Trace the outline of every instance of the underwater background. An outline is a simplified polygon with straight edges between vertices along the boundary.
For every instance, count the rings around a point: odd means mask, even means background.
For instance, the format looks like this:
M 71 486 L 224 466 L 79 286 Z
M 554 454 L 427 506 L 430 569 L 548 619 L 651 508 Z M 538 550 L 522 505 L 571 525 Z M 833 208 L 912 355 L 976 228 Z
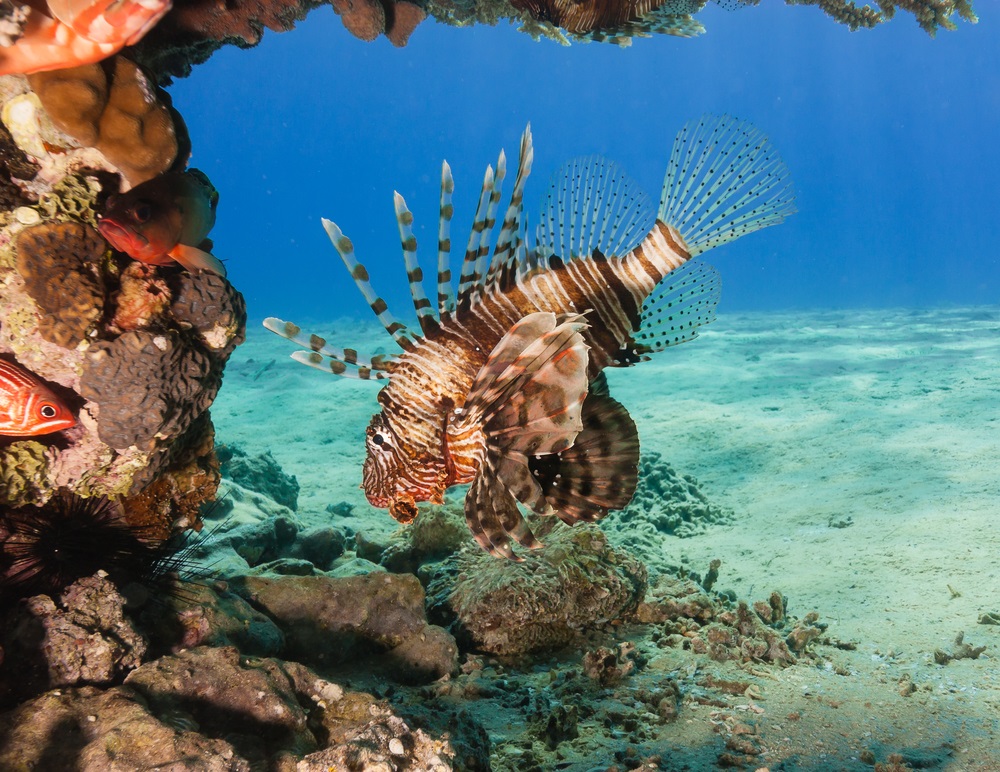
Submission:
M 878 307 L 995 303 L 1000 280 L 996 235 L 1000 165 L 1000 40 L 990 20 L 997 8 L 985 5 L 980 23 L 930 37 L 905 13 L 876 29 L 852 33 L 814 8 L 790 8 L 773 2 L 729 12 L 711 3 L 698 15 L 708 32 L 694 40 L 662 36 L 634 40 L 631 45 L 537 43 L 507 24 L 460 29 L 439 24 L 422 25 L 402 50 L 383 39 L 358 46 L 329 7 L 317 9 L 290 35 L 267 34 L 252 52 L 226 47 L 170 89 L 194 139 L 192 164 L 207 172 L 222 194 L 214 235 L 234 281 L 246 295 L 251 320 L 270 315 L 291 319 L 371 315 L 331 249 L 318 218 L 328 217 L 343 227 L 396 316 L 404 317 L 409 304 L 392 207 L 392 190 L 402 193 L 415 215 L 415 230 L 425 261 L 431 260 L 436 239 L 439 163 L 447 158 L 456 179 L 454 238 L 459 241 L 470 224 L 483 171 L 503 146 L 510 156 L 529 120 L 535 137 L 536 160 L 524 201 L 529 217 L 535 217 L 550 174 L 571 157 L 598 153 L 616 161 L 657 199 L 673 135 L 686 121 L 706 113 L 728 113 L 751 121 L 770 137 L 791 171 L 800 212 L 781 227 L 718 251 L 710 258 L 724 273 L 722 311 L 819 307 Z

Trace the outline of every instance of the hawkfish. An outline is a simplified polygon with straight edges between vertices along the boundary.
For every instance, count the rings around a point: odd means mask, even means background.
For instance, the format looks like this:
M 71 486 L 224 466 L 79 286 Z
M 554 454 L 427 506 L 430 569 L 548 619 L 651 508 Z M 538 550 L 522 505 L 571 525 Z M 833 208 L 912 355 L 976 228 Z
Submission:
M 152 265 L 171 265 L 178 262 L 189 271 L 205 271 L 226 277 L 226 270 L 222 262 L 204 248 L 206 239 L 215 223 L 218 193 L 204 174 L 195 168 L 182 172 L 167 172 L 140 184 L 125 193 L 111 196 L 98 222 L 98 230 L 111 246 L 137 260 Z
M 76 419 L 68 408 L 36 375 L 6 359 L 0 359 L 0 435 L 22 437 L 43 435 L 72 427 L 76 424 Z
M 349 238 L 331 221 L 323 220 L 324 228 L 361 292 L 401 352 L 367 358 L 353 348 L 339 348 L 289 322 L 269 317 L 264 326 L 305 349 L 291 354 L 298 362 L 342 376 L 387 382 L 377 396 L 381 408 L 368 425 L 362 487 L 369 502 L 404 524 L 414 520 L 419 502 L 442 503 L 447 488 L 469 483 L 463 507 L 468 526 L 479 545 L 493 555 L 519 560 L 511 540 L 530 550 L 541 546 L 519 509 L 569 522 L 594 521 L 628 504 L 637 486 L 639 443 L 636 427 L 625 407 L 610 395 L 604 369 L 631 366 L 666 348 L 691 340 L 714 316 L 720 293 L 718 271 L 696 258 L 708 250 L 781 221 L 794 211 L 794 195 L 787 169 L 765 136 L 751 125 L 730 117 L 703 117 L 684 126 L 674 140 L 658 207 L 615 163 L 599 157 L 572 160 L 553 178 L 531 241 L 521 202 L 533 159 L 530 125 L 523 134 L 512 191 L 494 244 L 493 238 L 506 170 L 504 153 L 486 172 L 455 292 L 450 268 L 453 177 L 446 161 L 441 168 L 436 304 L 426 294 L 417 257 L 412 215 L 401 195 L 395 193 L 395 210 L 418 330 L 397 321 L 372 286 Z

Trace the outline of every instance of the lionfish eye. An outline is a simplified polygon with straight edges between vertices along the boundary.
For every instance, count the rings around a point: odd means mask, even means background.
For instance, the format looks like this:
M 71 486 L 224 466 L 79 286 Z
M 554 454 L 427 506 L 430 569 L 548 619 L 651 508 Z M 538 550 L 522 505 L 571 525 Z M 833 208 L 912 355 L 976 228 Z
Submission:
M 136 220 L 141 223 L 147 222 L 152 217 L 152 208 L 147 202 L 138 202 L 133 209 L 133 215 Z
M 376 445 L 381 447 L 386 445 L 386 441 L 384 437 L 381 433 L 376 433 L 373 437 L 373 443 Z
M 58 411 L 53 405 L 49 404 L 44 404 L 40 406 L 39 412 L 41 416 L 45 418 L 50 419 L 56 417 Z

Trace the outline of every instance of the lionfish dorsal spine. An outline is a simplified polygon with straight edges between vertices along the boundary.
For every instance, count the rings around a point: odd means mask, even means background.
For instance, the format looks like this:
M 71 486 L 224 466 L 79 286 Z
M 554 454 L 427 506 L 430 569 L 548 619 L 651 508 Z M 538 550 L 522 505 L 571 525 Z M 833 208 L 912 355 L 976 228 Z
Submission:
M 777 224 L 794 212 L 794 193 L 786 167 L 764 133 L 749 123 L 727 116 L 706 116 L 685 125 L 676 137 L 664 181 L 657 218 L 677 229 L 693 256 L 762 228 Z
M 484 282 L 487 286 L 494 281 L 498 273 L 506 267 L 510 267 L 516 256 L 516 242 L 519 232 L 519 224 L 523 207 L 523 194 L 526 181 L 530 175 L 533 158 L 532 136 L 529 123 L 522 135 L 519 150 L 518 165 L 511 197 L 505 215 L 503 224 L 499 233 L 488 273 L 484 278 Z
M 476 285 L 475 278 L 475 270 L 480 241 L 480 237 L 486 226 L 486 216 L 494 182 L 494 174 L 492 166 L 488 165 L 484 177 L 481 193 L 461 270 L 458 291 L 458 302 L 461 306 L 466 301 Z
M 489 258 L 492 232 L 496 222 L 496 214 L 502 194 L 502 181 L 506 175 L 506 157 L 504 151 L 501 149 L 498 159 L 486 215 L 485 225 L 479 239 L 479 245 L 476 256 L 476 263 L 472 280 L 478 290 L 483 287 L 489 265 Z
M 445 160 L 442 165 L 438 237 L 438 274 L 437 278 L 438 290 L 438 312 L 442 319 L 454 312 L 456 303 L 455 297 L 451 282 L 451 272 L 450 259 L 451 249 L 450 226 L 454 211 L 452 196 L 454 189 L 454 182 L 449 164 Z
M 398 192 L 394 192 L 394 205 L 411 297 L 421 330 L 424 336 L 435 333 L 440 327 L 430 300 L 427 296 L 423 284 L 423 274 L 417 258 L 417 241 L 412 229 L 413 217 L 403 197 Z
M 361 380 L 384 379 L 395 363 L 391 356 L 379 355 L 368 357 L 351 348 L 340 349 L 330 346 L 323 337 L 305 332 L 296 324 L 273 317 L 268 317 L 263 322 L 265 328 L 309 351 L 293 351 L 292 358 L 311 367 L 345 377 L 361 379 Z
M 358 288 L 384 328 L 401 348 L 408 351 L 415 348 L 415 343 L 405 325 L 395 319 L 384 300 L 376 294 L 370 282 L 367 270 L 355 257 L 352 243 L 333 222 L 324 218 L 322 222 L 324 228 Z

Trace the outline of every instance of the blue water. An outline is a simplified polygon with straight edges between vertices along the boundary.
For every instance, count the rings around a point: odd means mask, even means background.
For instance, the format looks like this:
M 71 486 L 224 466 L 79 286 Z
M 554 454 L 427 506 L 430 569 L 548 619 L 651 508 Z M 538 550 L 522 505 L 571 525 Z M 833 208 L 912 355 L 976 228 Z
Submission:
M 194 165 L 206 171 L 222 193 L 218 223 L 213 233 L 218 256 L 228 259 L 231 280 L 246 294 L 252 319 L 271 314 L 291 319 L 371 316 L 319 226 L 321 215 L 335 220 L 353 240 L 377 287 L 400 316 L 407 317 L 409 303 L 392 206 L 392 190 L 400 190 L 414 212 L 425 267 L 435 259 L 440 160 L 450 161 L 456 178 L 454 241 L 463 246 L 486 164 L 494 162 L 500 146 L 515 158 L 520 131 L 531 121 L 537 158 L 525 202 L 532 214 L 552 172 L 568 157 L 597 152 L 617 160 L 656 198 L 673 134 L 688 119 L 706 112 L 727 112 L 751 120 L 769 134 L 793 173 L 800 211 L 790 221 L 709 253 L 724 277 L 722 311 L 808 307 L 919 306 L 997 302 L 1000 283 L 997 216 L 1000 211 L 1000 36 L 997 4 L 977 2 L 981 23 L 929 38 L 907 12 L 874 30 L 851 33 L 813 7 L 789 7 L 773 2 L 731 13 L 711 5 L 699 16 L 709 31 L 698 39 L 642 38 L 627 49 L 601 44 L 536 43 L 510 26 L 457 29 L 426 20 L 401 51 L 382 38 L 368 45 L 350 36 L 329 7 L 319 8 L 291 33 L 267 33 L 261 45 L 249 52 L 228 47 L 170 89 L 192 135 Z

